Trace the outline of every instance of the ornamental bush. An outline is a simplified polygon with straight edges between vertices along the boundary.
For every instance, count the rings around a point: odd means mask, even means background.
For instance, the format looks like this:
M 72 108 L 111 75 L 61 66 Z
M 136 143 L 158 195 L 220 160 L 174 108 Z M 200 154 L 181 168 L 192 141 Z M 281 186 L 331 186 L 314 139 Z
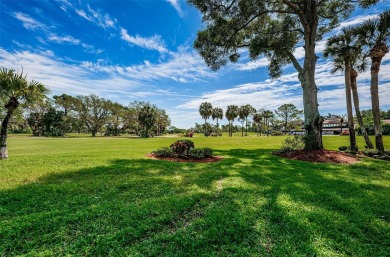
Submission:
M 173 156 L 173 152 L 171 148 L 167 147 L 164 147 L 160 148 L 153 152 L 154 155 L 158 157 L 171 157 Z
M 283 154 L 296 150 L 300 150 L 304 148 L 304 140 L 303 136 L 297 135 L 292 136 L 294 137 L 290 137 L 286 138 L 282 145 L 281 149 L 277 151 L 274 152 L 277 154 Z
M 340 146 L 339 149 L 339 151 L 346 151 L 350 148 L 347 146 Z
M 191 148 L 189 151 L 189 155 L 191 158 L 198 159 L 203 159 L 205 157 L 205 153 L 203 148 Z
M 212 157 L 213 155 L 213 150 L 210 148 L 195 148 L 195 147 L 194 143 L 190 140 L 187 139 L 183 140 L 177 140 L 176 142 L 172 143 L 170 147 L 164 147 L 160 148 L 155 151 L 152 152 L 153 155 L 157 157 L 172 157 L 186 159 L 196 159 L 200 160 L 205 158 L 206 157 Z
M 170 147 L 175 155 L 180 156 L 188 156 L 189 154 L 189 150 L 195 147 L 193 142 L 190 140 L 185 139 L 187 140 L 179 140 L 173 143 Z
M 203 148 L 204 153 L 204 157 L 212 157 L 213 155 L 213 150 L 210 148 Z

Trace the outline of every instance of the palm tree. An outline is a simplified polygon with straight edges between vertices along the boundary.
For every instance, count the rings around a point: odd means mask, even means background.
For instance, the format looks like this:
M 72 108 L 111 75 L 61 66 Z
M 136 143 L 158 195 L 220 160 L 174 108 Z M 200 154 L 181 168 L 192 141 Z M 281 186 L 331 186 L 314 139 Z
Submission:
M 365 56 L 362 52 L 362 45 L 358 39 L 356 31 L 350 28 L 345 28 L 341 35 L 329 39 L 328 43 L 332 43 L 334 44 L 325 50 L 325 55 L 333 55 L 334 59 L 334 66 L 332 73 L 339 71 L 344 71 L 346 76 L 348 76 L 347 72 L 349 72 L 349 80 L 346 79 L 346 87 L 347 89 L 347 81 L 352 91 L 352 96 L 358 123 L 360 127 L 367 146 L 370 149 L 374 148 L 366 132 L 360 111 L 359 99 L 358 95 L 356 79 L 358 74 L 356 69 L 361 72 L 365 70 L 366 66 Z M 348 125 L 350 134 L 350 141 L 352 135 L 355 145 L 356 145 L 355 133 L 350 131 L 351 125 L 353 125 L 353 119 L 349 116 L 352 112 L 352 107 L 350 107 L 347 101 L 347 108 L 351 108 L 348 112 L 348 120 L 352 120 L 352 124 L 348 122 Z M 346 69 L 346 58 L 349 64 L 349 68 Z M 350 94 L 346 94 L 347 99 L 351 97 Z M 338 47 L 337 51 L 333 50 Z
M 218 120 L 223 118 L 223 110 L 220 108 L 217 107 L 213 109 L 212 114 L 212 118 L 213 120 L 216 119 L 216 127 L 217 131 L 216 132 L 218 137 L 218 131 L 219 125 Z
M 364 137 L 367 148 L 372 149 L 374 148 L 365 128 L 362 116 L 360 111 L 360 107 L 358 94 L 357 87 L 357 80 L 358 72 L 353 68 L 355 67 L 351 67 L 350 75 L 351 77 L 351 86 L 353 98 L 357 120 L 363 136 Z M 364 66 L 360 66 L 363 68 L 364 70 Z
M 234 105 L 229 105 L 227 108 L 225 115 L 229 122 L 229 136 L 232 137 L 232 125 L 234 121 L 234 120 L 238 115 L 238 106 Z
M 264 110 L 263 112 L 263 116 L 265 121 L 264 123 L 265 123 L 267 136 L 269 136 L 269 118 L 272 118 L 274 116 L 272 111 L 268 110 Z
M 250 115 L 256 112 L 255 108 L 254 108 L 249 104 L 245 105 L 243 107 L 244 111 L 243 109 L 245 121 L 245 136 L 247 136 L 248 128 L 248 119 L 249 115 Z
M 254 113 L 253 120 L 257 125 L 257 137 L 259 134 L 259 130 L 260 132 L 260 136 L 261 134 L 261 124 L 263 117 L 260 113 L 256 113 L 255 115 Z
M 244 135 L 244 130 L 245 114 L 245 106 L 240 106 L 238 109 L 238 114 L 239 120 L 241 123 L 242 138 Z
M 211 104 L 212 103 L 207 102 L 203 102 L 200 106 L 199 108 L 199 112 L 201 116 L 205 121 L 204 128 L 206 130 L 206 126 L 207 120 L 212 114 L 213 112 L 213 108 Z M 206 132 L 205 130 L 205 134 L 207 134 L 207 130 Z
M 3 68 L 0 71 L 0 98 L 4 99 L 5 104 L 6 114 L 1 124 L 0 141 L 0 159 L 8 159 L 7 138 L 7 130 L 8 124 L 15 110 L 23 103 L 31 103 L 39 101 L 43 101 L 47 92 L 48 94 L 48 89 L 40 83 L 35 81 L 27 82 L 26 76 L 23 75 L 23 71 L 19 74 L 16 73 L 15 70 Z
M 357 36 L 353 34 L 352 30 L 349 27 L 348 29 L 344 29 L 342 34 L 335 35 L 329 38 L 327 42 L 326 48 L 324 51 L 324 56 L 326 57 L 333 56 L 336 64 L 334 69 L 332 71 L 333 74 L 341 69 L 345 70 L 344 71 L 345 87 L 346 96 L 346 100 L 348 120 L 349 133 L 350 143 L 350 149 L 356 152 L 356 139 L 354 127 L 352 107 L 351 80 L 350 72 L 352 60 L 354 57 L 355 52 L 359 52 L 360 46 L 357 42 Z
M 372 107 L 374 123 L 376 148 L 383 153 L 384 149 L 380 116 L 380 109 L 378 89 L 379 80 L 378 77 L 381 63 L 383 58 L 389 51 L 388 43 L 390 32 L 390 10 L 388 10 L 379 15 L 379 19 L 371 19 L 365 22 L 361 25 L 357 27 L 357 31 L 360 37 L 361 42 L 368 48 L 368 53 L 371 60 L 371 81 L 370 86 Z

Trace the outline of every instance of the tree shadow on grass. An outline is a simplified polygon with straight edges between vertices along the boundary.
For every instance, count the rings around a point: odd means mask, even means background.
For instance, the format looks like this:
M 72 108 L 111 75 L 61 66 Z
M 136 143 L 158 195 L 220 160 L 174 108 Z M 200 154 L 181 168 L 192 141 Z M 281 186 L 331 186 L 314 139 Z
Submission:
M 125 160 L 113 160 L 110 165 L 46 176 L 33 183 L 10 190 L 0 192 L 0 255 L 39 254 L 43 255 L 138 256 L 319 256 L 339 255 L 384 256 L 390 246 L 384 242 L 389 242 L 389 200 L 385 196 L 389 188 L 376 182 L 383 178 L 388 185 L 388 172 L 377 172 L 371 181 L 367 181 L 368 175 L 362 164 L 346 166 L 342 165 L 313 164 L 272 156 L 268 150 L 233 149 L 215 152 L 226 157 L 223 161 L 216 163 L 176 163 L 147 159 Z M 370 173 L 380 169 L 380 165 L 370 163 Z

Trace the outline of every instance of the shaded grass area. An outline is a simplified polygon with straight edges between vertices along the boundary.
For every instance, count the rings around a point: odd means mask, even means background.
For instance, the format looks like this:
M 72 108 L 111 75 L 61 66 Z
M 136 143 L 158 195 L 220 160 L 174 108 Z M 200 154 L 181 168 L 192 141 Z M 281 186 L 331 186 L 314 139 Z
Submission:
M 347 165 L 315 164 L 285 159 L 271 155 L 271 150 L 276 149 L 284 138 L 248 138 L 229 138 L 194 138 L 197 147 L 211 146 L 216 150 L 216 154 L 224 156 L 224 160 L 217 163 L 176 163 L 146 159 L 145 154 L 161 146 L 165 146 L 176 139 L 51 139 L 11 138 L 10 145 L 11 159 L 0 163 L 0 256 L 61 256 L 65 255 L 82 256 L 388 256 L 390 248 L 390 166 L 388 162 L 365 159 L 359 164 Z M 335 137 L 324 140 L 342 140 Z M 325 142 L 330 145 L 335 142 Z

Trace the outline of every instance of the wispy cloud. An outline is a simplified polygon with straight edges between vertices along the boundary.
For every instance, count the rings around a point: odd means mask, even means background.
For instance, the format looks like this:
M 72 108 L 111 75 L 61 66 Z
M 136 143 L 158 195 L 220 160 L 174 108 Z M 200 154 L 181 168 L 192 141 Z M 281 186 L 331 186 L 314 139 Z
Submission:
M 332 33 L 337 32 L 341 30 L 346 27 L 353 26 L 360 24 L 367 20 L 372 19 L 378 18 L 379 14 L 373 14 L 371 15 L 366 15 L 356 16 L 352 18 L 340 23 L 340 24 Z
M 77 8 L 73 6 L 66 0 L 59 1 L 64 5 L 61 5 L 63 10 L 67 12 L 67 8 L 72 8 L 79 16 L 92 23 L 106 30 L 111 29 L 111 31 L 120 35 L 121 39 L 131 44 L 142 48 L 151 50 L 155 50 L 161 53 L 167 53 L 169 52 L 165 45 L 164 41 L 162 40 L 161 36 L 157 35 L 150 37 L 144 37 L 140 35 L 130 35 L 127 30 L 119 25 L 117 20 L 112 18 L 106 13 L 102 13 L 101 11 L 92 9 L 89 5 L 85 8 Z
M 48 36 L 48 40 L 54 42 L 61 44 L 66 43 L 75 45 L 79 45 L 80 44 L 80 40 L 78 39 L 76 39 L 69 35 L 60 36 L 55 34 L 51 34 Z
M 214 77 L 218 75 L 210 70 L 204 63 L 198 54 L 195 52 L 186 48 L 181 48 L 175 53 L 171 53 L 170 59 L 164 62 L 156 64 L 153 64 L 146 60 L 143 64 L 123 67 L 114 65 L 115 66 L 106 65 L 102 62 L 93 63 L 91 62 L 83 62 L 81 66 L 92 71 L 97 72 L 115 73 L 129 79 L 140 81 L 149 81 L 170 80 L 182 83 L 186 83 L 198 81 L 203 81 L 206 79 Z
M 115 28 L 115 23 L 116 21 L 111 18 L 108 14 L 104 14 L 99 11 L 94 10 L 88 5 L 86 10 L 82 9 L 76 9 L 75 12 L 81 17 L 91 22 L 104 29 Z
M 11 68 L 18 70 L 22 69 L 27 72 L 29 80 L 33 79 L 42 83 L 51 89 L 53 94 L 59 94 L 66 93 L 71 95 L 78 94 L 89 94 L 94 93 L 104 97 L 110 96 L 112 100 L 127 104 L 126 102 L 142 98 L 157 96 L 165 96 L 174 98 L 181 97 L 192 97 L 187 95 L 178 94 L 169 88 L 164 88 L 155 86 L 150 82 L 156 80 L 165 79 L 173 81 L 182 79 L 188 81 L 199 80 L 214 75 L 208 72 L 199 58 L 188 52 L 179 53 L 170 62 L 153 65 L 146 62 L 143 66 L 132 67 L 106 66 L 102 63 L 93 64 L 93 63 L 66 60 L 59 58 L 51 51 L 17 51 L 13 52 L 0 48 L 0 61 L 4 67 Z M 189 64 L 184 64 L 186 59 Z M 181 71 L 179 67 L 183 68 Z
M 42 23 L 39 22 L 30 17 L 29 15 L 21 13 L 22 12 L 15 12 L 14 15 L 15 18 L 22 22 L 24 27 L 29 30 L 46 30 L 47 28 L 47 26 Z
M 161 53 L 167 53 L 168 51 L 163 41 L 160 36 L 155 35 L 155 36 L 148 38 L 142 37 L 138 35 L 134 36 L 129 35 L 126 29 L 122 28 L 121 29 L 121 38 L 131 44 L 133 44 L 146 49 L 155 50 L 159 51 Z
M 237 68 L 235 69 L 243 71 L 248 70 L 254 70 L 259 68 L 268 66 L 269 65 L 269 61 L 264 57 L 261 58 L 257 60 L 253 60 L 246 63 L 243 63 L 237 64 Z
M 296 72 L 287 74 L 276 80 L 268 80 L 260 82 L 241 84 L 229 89 L 223 89 L 205 93 L 198 98 L 189 100 L 185 103 L 179 105 L 176 109 L 183 109 L 194 110 L 198 109 L 201 103 L 206 101 L 212 103 L 213 106 L 217 106 L 226 110 L 227 105 L 235 104 L 236 105 L 250 104 L 257 108 L 265 108 L 273 110 L 287 102 L 295 104 L 298 108 L 303 109 L 302 98 L 302 90 Z M 320 111 L 325 113 L 334 110 L 341 110 L 346 109 L 345 104 L 345 98 L 344 77 L 342 73 L 336 74 L 329 74 L 333 63 L 327 62 L 328 63 L 319 64 L 316 70 L 316 82 L 320 89 L 318 96 L 320 107 Z M 358 88 L 361 108 L 366 109 L 371 108 L 370 91 L 370 72 L 359 74 L 358 81 Z M 378 80 L 383 81 L 380 85 L 380 102 L 382 106 L 386 105 L 390 105 L 390 74 L 386 72 L 381 72 Z M 390 56 L 386 56 L 382 65 L 381 70 L 390 70 L 390 64 L 386 61 L 390 59 Z
M 179 0 L 167 0 L 167 2 L 169 2 L 175 9 L 180 17 L 183 17 L 184 15 L 184 13 L 180 5 Z

